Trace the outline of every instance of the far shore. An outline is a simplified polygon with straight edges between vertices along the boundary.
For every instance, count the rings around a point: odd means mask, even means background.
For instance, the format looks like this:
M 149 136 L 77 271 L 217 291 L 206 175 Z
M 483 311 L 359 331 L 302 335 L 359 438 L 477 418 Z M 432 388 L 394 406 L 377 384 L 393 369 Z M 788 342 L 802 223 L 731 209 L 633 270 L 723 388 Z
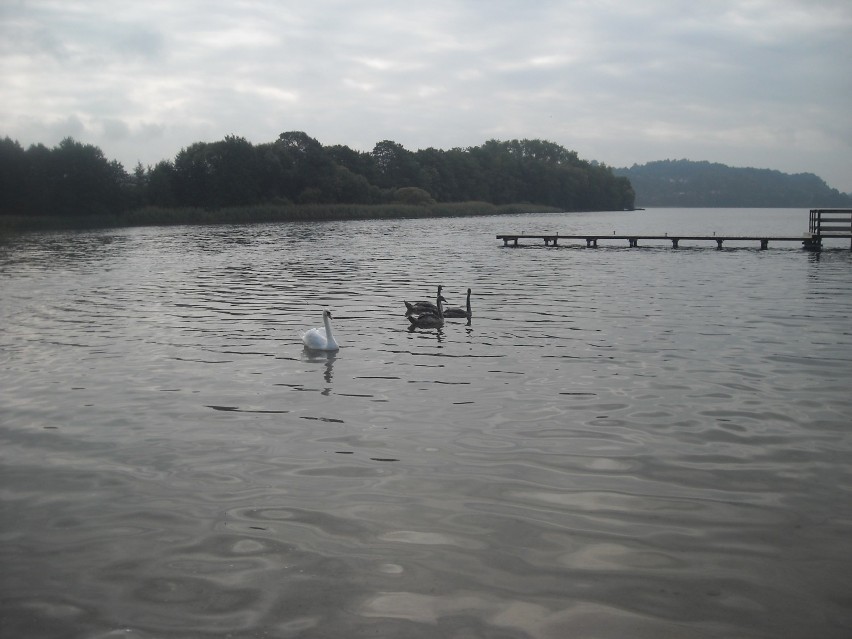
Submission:
M 112 215 L 108 214 L 55 217 L 0 215 L 0 234 L 33 231 L 68 230 L 86 230 L 146 226 L 236 224 L 282 222 L 340 221 L 347 220 L 479 216 L 527 213 L 560 212 L 557 208 L 525 203 L 500 205 L 483 202 L 460 202 L 417 205 L 399 204 L 364 205 L 342 204 L 280 205 L 271 204 L 222 208 L 218 209 L 143 207 Z

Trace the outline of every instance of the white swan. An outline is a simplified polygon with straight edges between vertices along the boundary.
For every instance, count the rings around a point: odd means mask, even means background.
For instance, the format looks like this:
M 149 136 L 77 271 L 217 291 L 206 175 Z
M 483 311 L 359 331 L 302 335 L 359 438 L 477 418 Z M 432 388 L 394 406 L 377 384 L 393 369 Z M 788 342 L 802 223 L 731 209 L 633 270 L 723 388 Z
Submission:
M 311 350 L 332 351 L 339 350 L 339 346 L 334 338 L 330 321 L 332 317 L 330 310 L 325 310 L 323 313 L 324 328 L 313 328 L 301 333 L 302 340 L 306 348 Z

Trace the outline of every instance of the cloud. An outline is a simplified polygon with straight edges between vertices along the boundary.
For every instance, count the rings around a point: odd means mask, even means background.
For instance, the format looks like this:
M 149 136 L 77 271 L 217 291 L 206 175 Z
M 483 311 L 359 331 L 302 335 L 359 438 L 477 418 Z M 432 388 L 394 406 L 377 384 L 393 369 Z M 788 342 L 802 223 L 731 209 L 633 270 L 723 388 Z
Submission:
M 613 0 L 467 1 L 435 0 L 427 4 L 403 5 L 385 0 L 317 0 L 307 3 L 150 0 L 144 3 L 76 2 L 3 3 L 0 24 L 0 54 L 4 100 L 0 108 L 0 133 L 26 143 L 56 143 L 60 134 L 74 135 L 128 166 L 173 158 L 182 146 L 235 133 L 257 143 L 274 140 L 281 131 L 302 130 L 323 142 L 366 150 L 388 138 L 410 148 L 471 146 L 493 138 L 544 138 L 578 151 L 581 156 L 619 166 L 672 157 L 717 161 L 737 166 L 761 165 L 789 172 L 816 172 L 838 188 L 852 192 L 850 157 L 852 89 L 845 61 L 851 58 L 852 6 L 844 0 L 719 0 L 710 4 L 648 0 L 626 3 Z

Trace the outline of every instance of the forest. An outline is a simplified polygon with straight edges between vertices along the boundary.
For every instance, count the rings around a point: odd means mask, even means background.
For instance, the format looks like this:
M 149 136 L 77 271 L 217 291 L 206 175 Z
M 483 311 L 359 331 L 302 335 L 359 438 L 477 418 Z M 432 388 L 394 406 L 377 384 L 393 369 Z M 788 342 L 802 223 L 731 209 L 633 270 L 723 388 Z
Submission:
M 811 173 L 787 174 L 776 170 L 732 167 L 723 164 L 682 159 L 657 161 L 625 168 L 614 169 L 615 174 L 629 179 L 635 191 L 637 205 L 644 207 L 800 207 L 807 208 L 852 206 L 852 196 L 831 188 L 819 177 Z
M 635 199 L 629 179 L 615 176 L 607 165 L 581 160 L 576 153 L 551 142 L 539 140 L 488 141 L 480 146 L 442 150 L 431 148 L 411 152 L 393 141 L 378 142 L 370 152 L 360 152 L 343 145 L 325 146 L 302 131 L 282 132 L 274 142 L 254 145 L 242 137 L 228 136 L 217 142 L 198 142 L 180 150 L 173 160 L 163 160 L 152 166 L 137 165 L 130 173 L 119 162 L 107 159 L 98 147 L 67 138 L 51 149 L 39 143 L 26 148 L 8 137 L 0 140 L 0 215 L 70 217 L 114 214 L 145 207 L 211 209 L 259 205 L 283 206 L 356 204 L 361 205 L 393 204 L 424 205 L 447 202 L 484 202 L 496 205 L 526 203 L 568 211 L 631 209 Z

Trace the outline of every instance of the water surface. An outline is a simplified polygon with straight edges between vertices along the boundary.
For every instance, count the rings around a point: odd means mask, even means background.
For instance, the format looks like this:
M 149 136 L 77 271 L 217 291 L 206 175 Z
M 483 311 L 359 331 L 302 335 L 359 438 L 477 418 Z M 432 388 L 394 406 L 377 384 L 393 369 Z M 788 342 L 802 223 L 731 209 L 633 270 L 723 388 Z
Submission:
M 142 229 L 24 235 L 0 246 L 0 470 L 2 474 L 0 630 L 9 637 L 372 637 L 655 638 L 852 636 L 852 392 L 852 257 L 844 240 L 815 255 L 792 244 L 710 246 L 657 244 L 504 248 L 494 235 L 503 232 L 742 233 L 800 234 L 807 229 L 807 210 L 660 210 L 646 212 Z M 473 321 L 451 320 L 440 330 L 409 330 L 401 300 L 433 297 L 439 282 L 451 304 L 463 305 L 466 287 L 472 287 Z M 321 324 L 321 309 L 332 308 L 340 353 L 329 355 L 304 352 L 298 331 Z

